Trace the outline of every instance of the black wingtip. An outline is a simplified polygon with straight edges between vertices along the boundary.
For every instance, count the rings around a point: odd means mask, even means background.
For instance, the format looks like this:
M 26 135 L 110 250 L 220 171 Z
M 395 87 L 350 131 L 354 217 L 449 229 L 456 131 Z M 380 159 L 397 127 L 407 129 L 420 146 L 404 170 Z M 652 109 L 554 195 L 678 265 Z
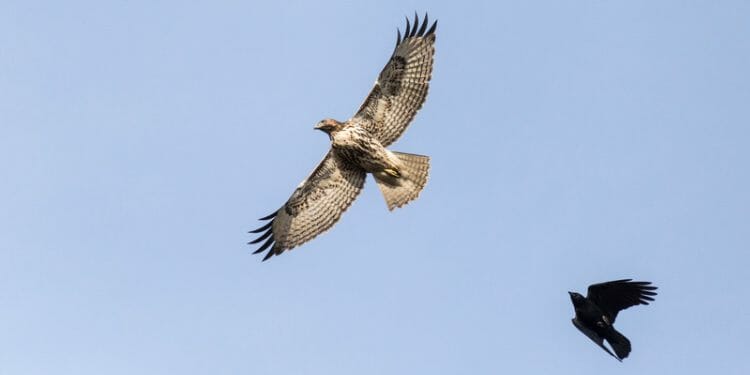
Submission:
M 278 211 L 274 211 L 273 213 L 269 214 L 270 215 L 257 219 L 263 221 L 272 219 L 273 218 L 277 215 Z
M 259 233 L 271 227 L 273 223 L 273 221 L 271 221 L 259 228 L 254 230 L 248 231 L 248 233 Z
M 260 253 L 265 250 L 270 246 L 271 246 L 274 241 L 274 237 L 270 237 L 262 246 L 255 251 L 254 250 L 253 254 L 257 254 Z
M 430 28 L 426 33 L 425 36 L 428 36 L 434 34 L 438 22 L 439 21 L 435 20 Z
M 274 230 L 270 229 L 267 231 L 262 235 L 256 239 L 248 243 L 249 244 L 255 244 L 267 238 L 271 235 L 272 235 L 273 231 Z
M 426 12 L 424 18 L 422 25 L 419 30 L 417 34 L 417 36 L 421 37 L 424 36 L 424 33 L 426 29 L 427 25 L 429 21 L 428 15 Z
M 418 15 L 415 10 L 413 22 L 409 17 L 405 17 L 406 21 L 406 27 L 402 37 L 400 29 L 397 29 L 397 41 L 396 46 L 400 45 L 404 41 L 409 38 L 418 37 L 425 37 L 434 34 L 437 26 L 437 20 L 434 21 L 428 30 L 429 18 L 428 13 L 425 13 L 424 18 L 421 22 Z
M 416 35 L 417 29 L 419 25 L 419 18 L 417 13 L 415 10 L 414 15 L 414 19 L 413 28 L 411 32 L 410 37 L 414 37 Z
M 266 254 L 262 260 L 262 262 L 264 262 L 269 259 L 275 254 L 272 248 L 271 250 L 269 250 L 267 254 Z

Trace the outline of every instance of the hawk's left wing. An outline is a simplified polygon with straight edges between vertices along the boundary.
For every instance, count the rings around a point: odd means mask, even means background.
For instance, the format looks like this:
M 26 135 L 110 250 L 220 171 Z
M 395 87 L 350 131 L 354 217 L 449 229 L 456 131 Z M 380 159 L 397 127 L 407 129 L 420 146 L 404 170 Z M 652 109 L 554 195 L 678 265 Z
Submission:
M 436 20 L 428 30 L 428 16 L 425 15 L 424 22 L 420 25 L 418 16 L 415 14 L 414 24 L 412 29 L 408 19 L 403 39 L 399 31 L 395 49 L 389 61 L 381 72 L 372 90 L 354 117 L 361 119 L 365 126 L 383 146 L 387 146 L 394 142 L 404 131 L 423 104 L 426 98 L 432 73 L 435 37 Z
M 260 237 L 249 243 L 254 244 L 266 240 L 254 253 L 259 253 L 271 247 L 263 260 L 305 243 L 331 227 L 338 221 L 341 215 L 351 204 L 363 187 L 366 175 L 364 171 L 335 156 L 330 150 L 326 156 L 307 179 L 300 184 L 286 203 L 279 210 L 261 219 L 272 221 L 261 227 L 249 233 L 259 233 L 265 231 Z

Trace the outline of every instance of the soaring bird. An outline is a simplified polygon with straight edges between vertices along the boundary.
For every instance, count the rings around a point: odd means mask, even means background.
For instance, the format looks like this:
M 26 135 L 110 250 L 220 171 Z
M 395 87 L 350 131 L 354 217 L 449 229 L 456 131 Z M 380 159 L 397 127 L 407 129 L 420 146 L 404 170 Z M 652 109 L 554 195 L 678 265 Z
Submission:
M 586 297 L 574 292 L 568 292 L 575 310 L 575 316 L 572 320 L 573 324 L 583 333 L 608 353 L 620 361 L 628 356 L 631 351 L 631 342 L 613 327 L 618 312 L 632 306 L 642 304 L 647 306 L 657 293 L 653 292 L 658 287 L 652 286 L 650 282 L 633 281 L 627 279 L 613 281 L 590 285 Z M 603 343 L 605 339 L 614 351 L 614 355 Z
M 417 198 L 427 181 L 430 157 L 392 151 L 386 148 L 401 136 L 425 101 L 431 77 L 435 44 L 436 21 L 428 28 L 428 15 L 421 23 L 415 12 L 413 28 L 407 17 L 403 38 L 398 29 L 396 45 L 391 57 L 379 75 L 374 86 L 354 116 L 343 122 L 332 119 L 323 119 L 314 127 L 328 134 L 331 141 L 331 148 L 309 177 L 303 180 L 283 206 L 271 214 L 260 219 L 271 221 L 250 233 L 264 233 L 249 244 L 263 243 L 253 254 L 269 249 L 263 260 L 305 243 L 333 226 L 361 191 L 367 173 L 371 173 L 385 198 L 389 210 L 402 206 Z

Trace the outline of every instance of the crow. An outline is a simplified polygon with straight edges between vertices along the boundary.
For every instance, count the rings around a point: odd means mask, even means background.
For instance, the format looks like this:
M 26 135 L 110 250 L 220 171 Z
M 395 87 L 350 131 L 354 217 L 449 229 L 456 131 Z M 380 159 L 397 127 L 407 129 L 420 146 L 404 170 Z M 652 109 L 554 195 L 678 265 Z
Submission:
M 590 285 L 586 298 L 577 292 L 568 292 L 575 310 L 575 316 L 572 320 L 573 325 L 612 356 L 620 361 L 628 356 L 631 350 L 630 341 L 613 327 L 618 312 L 632 306 L 642 304 L 647 306 L 657 293 L 653 292 L 657 287 L 651 286 L 651 282 L 631 281 L 633 279 L 623 279 Z M 603 343 L 605 339 L 614 351 L 614 355 Z

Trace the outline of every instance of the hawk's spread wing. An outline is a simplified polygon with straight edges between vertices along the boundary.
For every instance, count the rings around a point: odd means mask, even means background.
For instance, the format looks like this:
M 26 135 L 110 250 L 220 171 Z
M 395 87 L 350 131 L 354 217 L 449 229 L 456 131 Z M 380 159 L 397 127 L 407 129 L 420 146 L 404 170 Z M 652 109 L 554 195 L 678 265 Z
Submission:
M 331 227 L 338 221 L 341 215 L 351 204 L 363 187 L 366 175 L 364 171 L 350 165 L 345 161 L 335 156 L 330 151 L 308 178 L 300 184 L 286 203 L 277 211 L 261 220 L 272 220 L 262 227 L 250 232 L 257 233 L 265 231 L 260 237 L 249 243 L 253 244 L 266 240 L 255 253 L 259 253 L 270 247 L 269 251 L 263 260 L 305 243 Z
M 632 306 L 641 304 L 648 305 L 650 301 L 654 301 L 653 297 L 657 294 L 652 291 L 658 288 L 650 285 L 650 282 L 633 282 L 630 278 L 590 285 L 588 289 L 587 298 L 592 301 L 610 316 L 611 322 L 609 323 L 614 323 L 618 312 Z
M 428 19 L 427 14 L 421 26 L 415 13 L 414 25 L 411 29 L 408 18 L 403 40 L 399 31 L 395 49 L 389 61 L 381 72 L 372 90 L 354 117 L 362 119 L 368 129 L 383 146 L 387 146 L 394 142 L 404 131 L 426 99 L 433 63 L 436 21 L 427 31 Z

